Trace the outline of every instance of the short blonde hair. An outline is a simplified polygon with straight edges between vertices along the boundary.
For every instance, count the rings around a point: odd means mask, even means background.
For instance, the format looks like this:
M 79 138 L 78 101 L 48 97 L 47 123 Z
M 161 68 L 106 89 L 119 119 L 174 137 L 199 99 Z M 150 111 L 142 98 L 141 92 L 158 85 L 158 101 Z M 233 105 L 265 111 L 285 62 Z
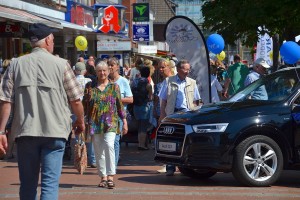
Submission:
M 6 68 L 10 65 L 11 59 L 5 59 L 2 64 L 2 67 L 5 68 Z

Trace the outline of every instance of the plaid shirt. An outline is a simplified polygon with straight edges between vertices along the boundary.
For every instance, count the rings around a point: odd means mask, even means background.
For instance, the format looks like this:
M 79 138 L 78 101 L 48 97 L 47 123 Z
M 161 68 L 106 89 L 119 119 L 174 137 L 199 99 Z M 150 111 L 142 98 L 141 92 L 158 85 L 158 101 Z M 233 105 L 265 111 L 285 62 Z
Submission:
M 69 101 L 73 101 L 79 99 L 83 96 L 83 91 L 80 86 L 69 64 L 67 63 L 66 67 L 65 65 L 64 78 L 63 82 L 64 84 L 64 88 L 68 97 Z M 0 100 L 9 102 L 14 103 L 14 83 L 13 76 L 14 78 L 14 73 L 11 67 L 8 67 L 1 82 L 0 89 Z

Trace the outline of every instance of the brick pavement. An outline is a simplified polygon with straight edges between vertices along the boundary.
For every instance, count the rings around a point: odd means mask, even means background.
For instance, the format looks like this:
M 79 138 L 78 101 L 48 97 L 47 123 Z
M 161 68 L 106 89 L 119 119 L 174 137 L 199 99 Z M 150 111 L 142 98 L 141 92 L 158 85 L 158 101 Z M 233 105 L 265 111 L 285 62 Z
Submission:
M 153 162 L 154 150 L 144 151 L 137 151 L 137 144 L 131 144 L 127 147 L 122 143 L 121 150 L 121 159 L 116 177 L 116 188 L 112 190 L 96 187 L 99 181 L 96 169 L 88 168 L 83 175 L 79 175 L 74 168 L 71 161 L 64 162 L 60 185 L 59 199 L 62 200 L 91 200 L 95 199 L 122 200 L 132 199 L 139 200 L 179 200 L 183 199 L 196 200 L 202 199 L 209 200 L 227 199 L 234 200 L 248 200 L 261 199 L 265 200 L 274 199 L 300 199 L 300 172 L 287 172 L 276 185 L 271 187 L 259 188 L 243 187 L 237 183 L 231 174 L 227 174 L 219 173 L 209 180 L 203 181 L 193 179 L 183 176 L 178 173 L 172 177 L 167 177 L 163 174 L 156 173 L 156 170 L 160 168 L 158 163 Z M 18 199 L 18 195 L 19 183 L 16 159 L 5 161 L 0 161 L 0 199 Z

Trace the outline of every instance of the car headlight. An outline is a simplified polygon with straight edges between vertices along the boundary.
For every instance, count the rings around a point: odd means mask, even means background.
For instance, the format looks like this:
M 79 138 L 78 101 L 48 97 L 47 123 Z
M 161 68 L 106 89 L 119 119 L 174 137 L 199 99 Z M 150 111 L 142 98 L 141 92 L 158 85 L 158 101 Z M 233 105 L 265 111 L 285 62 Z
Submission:
M 194 125 L 192 126 L 194 131 L 194 132 L 198 133 L 202 133 L 219 132 L 224 132 L 226 129 L 228 125 L 228 123 L 218 123 L 216 124 L 208 124 Z

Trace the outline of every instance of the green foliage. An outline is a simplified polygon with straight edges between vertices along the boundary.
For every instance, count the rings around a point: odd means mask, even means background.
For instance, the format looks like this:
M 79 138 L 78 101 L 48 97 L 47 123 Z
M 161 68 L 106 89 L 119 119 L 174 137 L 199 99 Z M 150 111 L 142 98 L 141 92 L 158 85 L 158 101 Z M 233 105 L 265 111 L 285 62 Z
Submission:
M 205 0 L 202 9 L 204 20 L 203 28 L 222 35 L 227 44 L 233 44 L 235 40 L 240 39 L 243 43 L 245 45 L 251 46 L 257 42 L 258 37 L 258 33 L 262 34 L 266 32 L 270 35 L 279 34 L 279 38 L 280 42 L 284 40 L 290 40 L 294 41 L 294 37 L 300 34 L 300 0 Z M 258 32 L 258 27 L 262 27 L 262 30 Z

